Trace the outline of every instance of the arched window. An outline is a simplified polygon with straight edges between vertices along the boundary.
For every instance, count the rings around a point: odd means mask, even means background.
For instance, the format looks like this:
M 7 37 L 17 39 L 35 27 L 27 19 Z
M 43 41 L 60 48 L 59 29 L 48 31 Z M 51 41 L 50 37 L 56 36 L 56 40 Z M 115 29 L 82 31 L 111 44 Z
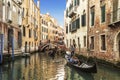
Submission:
M 10 8 L 10 2 L 8 0 L 8 5 Z

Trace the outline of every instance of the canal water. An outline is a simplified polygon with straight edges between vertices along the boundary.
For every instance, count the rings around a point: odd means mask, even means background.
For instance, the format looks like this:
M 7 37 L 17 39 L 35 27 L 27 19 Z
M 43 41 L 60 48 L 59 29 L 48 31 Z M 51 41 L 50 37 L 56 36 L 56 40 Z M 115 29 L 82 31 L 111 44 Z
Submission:
M 54 57 L 56 58 L 51 58 L 51 57 L 43 53 L 37 53 L 32 55 L 31 54 L 30 58 L 22 58 L 1 66 L 0 67 L 0 80 L 120 80 L 120 71 L 115 69 L 110 68 L 106 66 L 98 66 L 98 72 L 94 74 L 86 73 L 78 71 L 74 70 L 76 69 L 71 68 L 66 65 L 66 61 L 64 60 L 65 59 L 59 56 Z

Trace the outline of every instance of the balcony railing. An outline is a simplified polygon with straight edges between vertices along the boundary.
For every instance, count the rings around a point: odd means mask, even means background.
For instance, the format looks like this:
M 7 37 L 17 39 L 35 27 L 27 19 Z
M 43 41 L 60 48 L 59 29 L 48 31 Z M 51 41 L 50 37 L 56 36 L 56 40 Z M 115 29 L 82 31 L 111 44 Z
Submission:
M 119 23 L 120 21 L 120 8 L 118 8 L 118 9 L 112 12 L 108 15 L 109 21 L 108 19 L 108 24 L 109 26 L 113 24 Z
M 77 6 L 75 6 L 71 8 L 68 13 L 68 15 L 71 19 L 74 15 L 76 15 L 77 10 Z

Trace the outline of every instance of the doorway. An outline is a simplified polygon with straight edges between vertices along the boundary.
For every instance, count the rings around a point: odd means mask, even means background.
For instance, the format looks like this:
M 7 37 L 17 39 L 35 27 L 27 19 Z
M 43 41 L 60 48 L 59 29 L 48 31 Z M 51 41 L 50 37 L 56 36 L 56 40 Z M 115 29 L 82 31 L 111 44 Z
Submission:
M 27 51 L 27 42 L 25 42 L 25 54 Z

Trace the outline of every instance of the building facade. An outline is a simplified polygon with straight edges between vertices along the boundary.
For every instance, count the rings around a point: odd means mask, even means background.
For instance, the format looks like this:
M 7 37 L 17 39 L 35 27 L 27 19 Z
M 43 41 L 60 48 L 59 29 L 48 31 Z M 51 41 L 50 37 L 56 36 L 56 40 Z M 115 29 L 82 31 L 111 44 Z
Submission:
M 73 40 L 74 38 L 76 42 L 77 40 L 78 38 L 77 46 L 80 46 L 80 50 L 79 48 L 81 54 L 88 56 L 88 55 L 96 57 L 104 60 L 113 61 L 120 61 L 120 27 L 119 29 L 120 23 L 120 0 L 67 0 L 66 9 L 64 13 L 64 17 L 65 21 L 64 24 L 66 32 L 65 35 L 65 41 L 68 48 L 71 44 L 72 43 L 73 45 L 72 38 Z M 74 20 L 77 19 L 77 13 L 79 16 L 79 28 L 76 28 L 78 24 L 77 21 L 75 23 Z M 73 23 L 72 29 L 70 23 L 74 22 Z M 80 2 L 78 6 L 76 2 Z M 83 51 L 86 51 L 84 54 Z M 70 2 L 74 2 L 73 4 Z M 76 7 L 75 5 L 77 5 L 77 9 Z M 72 39 L 70 39 L 71 37 Z M 86 38 L 86 41 L 85 40 Z M 86 46 L 85 44 L 86 43 Z
M 48 13 L 44 14 L 41 14 L 41 39 L 44 43 L 45 42 L 49 40 L 52 42 L 56 41 L 58 36 L 58 28 L 59 26 L 55 18 L 51 17 L 52 16 Z
M 87 21 L 88 14 L 87 16 L 88 11 L 87 10 L 88 0 L 66 0 L 66 9 L 64 13 L 65 13 L 64 17 L 65 21 L 64 19 L 65 23 L 64 21 L 65 25 L 64 24 L 66 32 L 65 35 L 65 37 L 66 41 L 65 41 L 68 48 L 72 45 L 74 45 L 76 48 L 76 50 L 82 53 L 86 52 L 87 48 L 87 24 L 88 26 Z
M 21 47 L 22 43 L 20 42 L 22 42 L 21 35 L 21 28 L 20 28 L 22 24 L 22 10 L 21 6 L 22 2 L 21 0 L 0 0 L 0 34 L 3 34 L 3 40 L 4 38 L 3 42 L 4 40 L 3 44 L 4 42 L 3 50 L 4 48 L 4 53 L 8 53 L 7 52 L 10 54 L 14 51 L 12 50 L 16 50 L 19 51 Z
M 22 26 L 23 24 L 22 29 L 22 51 L 25 52 L 29 52 L 36 51 L 38 48 L 40 40 L 40 1 L 38 0 L 36 5 L 35 1 L 34 3 L 34 0 L 24 0 L 22 6 L 22 12 L 23 10 L 22 15 Z
M 120 23 L 120 0 L 102 0 L 98 1 L 94 0 L 90 0 L 89 3 L 89 8 L 90 14 L 89 12 L 90 17 L 89 24 L 90 22 L 89 29 L 89 33 L 88 31 L 89 35 L 88 34 L 89 38 L 89 45 L 90 53 L 99 58 L 103 59 L 112 60 L 110 61 L 118 60 L 116 61 L 120 60 L 120 35 L 119 37 L 120 33 L 120 27 L 119 29 Z
M 48 23 L 47 16 L 45 14 L 41 14 L 41 40 L 43 41 L 47 41 L 48 39 Z

